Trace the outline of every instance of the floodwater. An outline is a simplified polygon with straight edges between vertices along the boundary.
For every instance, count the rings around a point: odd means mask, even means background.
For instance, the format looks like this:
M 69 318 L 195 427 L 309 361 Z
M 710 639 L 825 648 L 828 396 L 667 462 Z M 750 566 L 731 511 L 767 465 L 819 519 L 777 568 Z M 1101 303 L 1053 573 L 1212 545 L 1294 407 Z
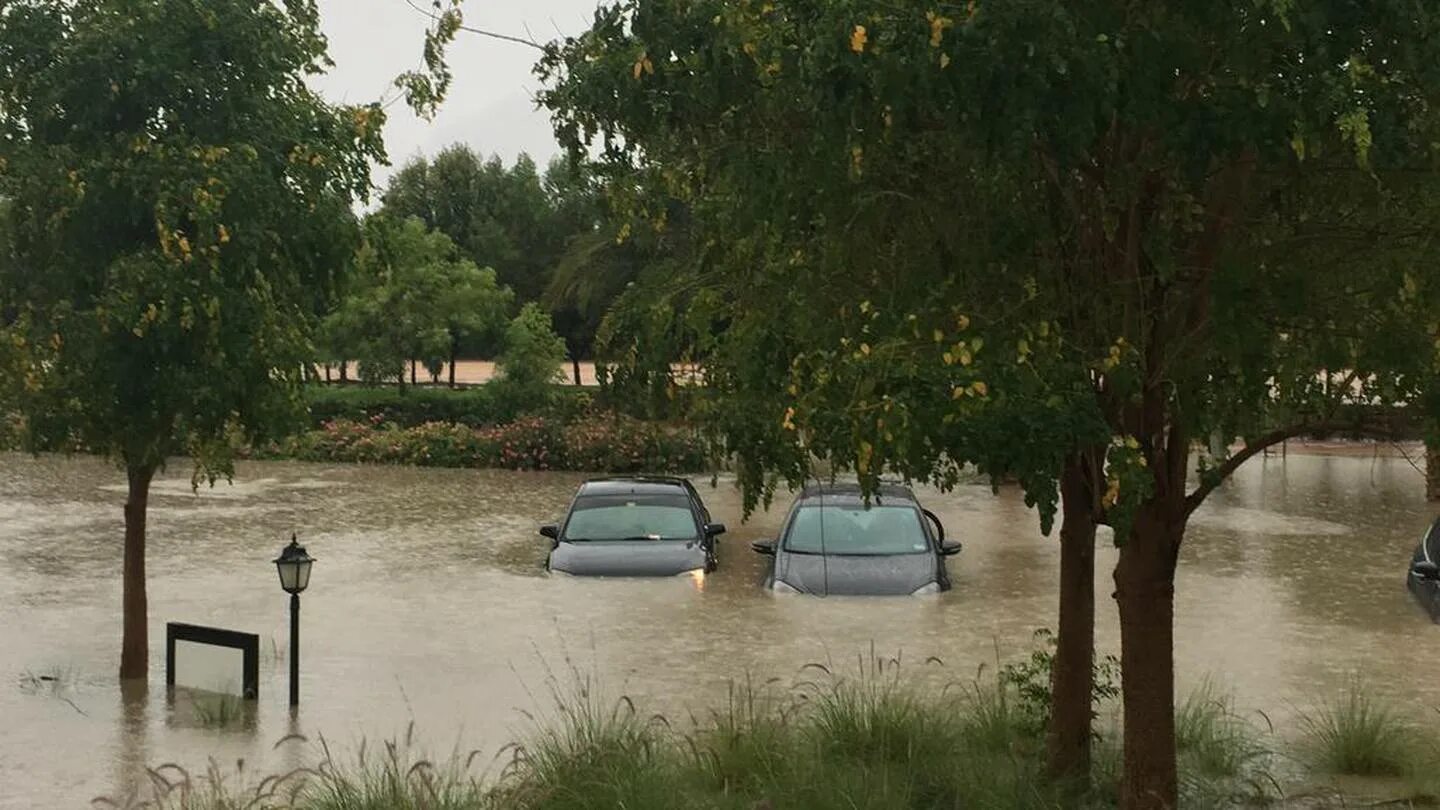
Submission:
M 722 704 L 732 679 L 793 678 L 804 664 L 827 661 L 845 671 L 870 652 L 899 656 L 916 676 L 960 680 L 1031 650 L 1033 630 L 1054 625 L 1055 540 L 1044 538 L 1018 492 L 973 486 L 948 494 L 921 490 L 922 499 L 967 546 L 950 564 L 955 590 L 937 597 L 880 600 L 768 596 L 757 589 L 764 561 L 748 549 L 750 539 L 773 535 L 786 503 L 742 525 L 737 492 L 727 480 L 697 482 L 713 514 L 732 528 L 721 542 L 721 569 L 703 582 L 552 579 L 541 568 L 547 546 L 534 527 L 559 515 L 581 475 L 256 463 L 241 465 L 236 482 L 192 494 L 185 464 L 174 464 L 151 498 L 149 557 L 151 669 L 149 690 L 123 697 L 117 685 L 123 475 L 100 461 L 2 455 L 0 459 L 0 808 L 84 807 L 95 796 L 123 797 L 146 788 L 144 766 L 172 762 L 199 772 L 211 756 L 228 771 L 242 758 L 250 775 L 290 770 L 314 753 L 305 745 L 275 743 L 292 732 L 353 752 L 360 741 L 402 736 L 411 722 L 431 754 L 499 749 L 551 703 L 547 684 L 576 670 L 650 711 L 684 718 L 686 709 Z M 1195 516 L 1179 574 L 1176 658 L 1183 690 L 1209 675 L 1278 722 L 1360 672 L 1368 683 L 1427 716 L 1440 697 L 1435 628 L 1408 597 L 1402 579 L 1412 548 L 1432 517 L 1418 473 L 1402 458 L 1292 456 L 1253 460 Z M 260 634 L 260 698 L 251 715 L 223 730 L 166 701 L 164 631 L 167 620 L 213 625 Z M 302 706 L 296 718 L 286 710 L 288 605 L 270 562 L 294 530 L 318 561 L 302 604 Z M 1099 554 L 1099 647 L 1116 653 L 1118 634 L 1108 578 L 1116 554 L 1105 541 Z

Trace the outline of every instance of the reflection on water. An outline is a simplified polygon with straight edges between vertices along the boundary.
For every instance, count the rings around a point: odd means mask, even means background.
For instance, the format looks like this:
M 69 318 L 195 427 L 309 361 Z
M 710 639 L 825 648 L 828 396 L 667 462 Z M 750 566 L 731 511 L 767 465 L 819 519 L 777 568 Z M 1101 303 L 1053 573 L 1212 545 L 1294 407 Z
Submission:
M 0 457 L 0 745 L 0 807 L 82 806 L 97 794 L 124 796 L 147 787 L 143 765 L 171 762 L 202 772 L 210 756 L 223 764 L 244 760 L 248 773 L 289 771 L 302 762 L 299 744 L 274 745 L 283 736 L 324 734 L 338 745 L 402 734 L 411 722 L 440 756 L 455 748 L 496 750 L 523 725 L 518 711 L 544 708 L 547 675 L 574 666 L 659 712 L 683 718 L 685 708 L 723 700 L 727 681 L 748 675 L 789 677 L 805 664 L 822 660 L 847 669 L 873 646 L 947 680 L 971 677 L 978 667 L 1028 651 L 1033 629 L 1054 625 L 1055 541 L 1041 536 L 1018 491 L 975 487 L 920 496 L 966 549 L 950 563 L 955 590 L 926 599 L 776 598 L 757 590 L 767 559 L 749 552 L 750 540 L 775 536 L 786 502 L 742 525 L 734 487 L 697 481 L 715 519 L 732 527 L 720 544 L 721 570 L 704 578 L 640 581 L 549 578 L 541 569 L 547 547 L 534 528 L 560 515 L 581 475 L 255 463 L 241 466 L 236 483 L 192 493 L 183 463 L 156 484 L 150 521 L 151 691 L 123 695 L 114 681 L 119 637 L 122 476 L 99 461 Z M 1278 720 L 1359 669 L 1382 691 L 1428 709 L 1440 695 L 1428 641 L 1435 629 L 1404 593 L 1403 566 L 1430 517 L 1417 473 L 1402 459 L 1293 457 L 1253 461 L 1196 516 L 1184 553 L 1179 582 L 1176 657 L 1183 689 L 1209 673 Z M 163 697 L 165 621 L 213 625 L 261 635 L 260 701 L 236 723 L 209 722 Z M 286 708 L 287 602 L 269 562 L 294 530 L 319 561 L 304 600 L 303 706 L 294 720 Z M 1113 607 L 1102 598 L 1097 631 L 1102 652 L 1115 652 L 1118 635 Z M 1108 594 L 1115 551 L 1102 543 L 1097 593 Z M 18 688 L 28 674 L 53 673 L 61 680 L 54 689 Z

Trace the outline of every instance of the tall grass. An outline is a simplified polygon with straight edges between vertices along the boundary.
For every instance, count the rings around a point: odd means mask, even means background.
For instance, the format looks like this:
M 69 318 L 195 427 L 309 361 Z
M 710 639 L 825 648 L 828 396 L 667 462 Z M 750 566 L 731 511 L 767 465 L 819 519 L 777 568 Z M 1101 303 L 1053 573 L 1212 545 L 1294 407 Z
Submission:
M 1358 676 L 1336 698 L 1319 701 L 1314 709 L 1301 713 L 1301 722 L 1305 737 L 1305 749 L 1314 767 L 1326 772 L 1340 775 L 1401 777 L 1410 772 L 1422 757 L 1423 741 L 1419 733 L 1394 706 L 1371 694 Z
M 153 771 L 156 810 L 555 810 L 672 810 L 925 810 L 949 808 L 992 810 L 1099 810 L 1116 807 L 1120 754 L 1113 726 L 1095 746 L 1094 788 L 1082 795 L 1062 791 L 1044 779 L 1044 742 L 1030 702 L 1004 677 L 953 682 L 942 689 L 902 676 L 899 661 L 871 656 L 849 672 L 812 664 L 790 682 L 745 680 L 731 685 L 718 707 L 674 721 L 642 711 L 631 699 L 607 693 L 573 668 L 568 682 L 551 676 L 548 713 L 530 718 L 497 774 L 479 773 L 476 752 L 432 760 L 415 753 L 412 734 L 340 761 L 321 738 L 317 765 L 252 784 L 236 774 L 223 778 L 215 768 L 194 779 L 172 765 Z M 1178 706 L 1176 722 L 1184 808 L 1252 806 L 1278 797 L 1263 728 L 1237 712 L 1233 699 L 1207 681 Z M 1355 689 L 1308 720 L 1327 770 L 1402 774 L 1414 747 L 1381 750 L 1402 737 L 1397 713 Z
M 1261 731 L 1236 710 L 1233 696 L 1220 690 L 1213 680 L 1207 678 L 1181 703 L 1176 712 L 1176 744 L 1182 781 L 1182 791 L 1191 806 L 1202 807 L 1244 803 L 1257 803 L 1281 792 L 1270 770 L 1271 751 L 1261 742 Z

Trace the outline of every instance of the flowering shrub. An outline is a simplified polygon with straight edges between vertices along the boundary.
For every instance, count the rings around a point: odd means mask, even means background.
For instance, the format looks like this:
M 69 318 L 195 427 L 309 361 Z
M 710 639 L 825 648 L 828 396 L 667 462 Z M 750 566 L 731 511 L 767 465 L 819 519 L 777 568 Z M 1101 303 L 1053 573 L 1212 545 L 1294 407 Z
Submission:
M 574 470 L 596 472 L 694 472 L 708 466 L 704 443 L 692 432 L 679 427 L 643 422 L 622 416 L 608 415 L 568 424 L 543 417 L 529 417 L 485 429 L 450 423 L 428 423 L 406 429 L 374 419 L 362 422 L 339 420 L 264 449 L 261 455 L 310 461 L 403 464 L 445 467 L 479 467 L 524 470 Z

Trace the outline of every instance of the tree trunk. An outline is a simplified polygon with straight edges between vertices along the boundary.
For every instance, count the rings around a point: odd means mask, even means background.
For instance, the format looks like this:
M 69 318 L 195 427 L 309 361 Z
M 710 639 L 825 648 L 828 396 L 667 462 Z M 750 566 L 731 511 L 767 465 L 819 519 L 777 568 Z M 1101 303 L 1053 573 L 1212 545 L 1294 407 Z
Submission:
M 1088 788 L 1090 776 L 1094 669 L 1094 579 L 1096 525 L 1094 515 L 1095 502 L 1087 454 L 1072 454 L 1067 459 L 1061 475 L 1062 505 L 1058 637 L 1052 679 L 1052 710 L 1047 737 L 1048 770 L 1051 778 L 1081 792 Z
M 348 361 L 342 360 L 339 366 L 339 381 L 343 384 L 348 382 Z
M 1440 501 L 1440 441 L 1426 441 L 1426 489 L 1427 499 L 1433 501 Z
M 1120 810 L 1172 810 L 1178 805 L 1174 709 L 1173 627 L 1175 562 L 1185 518 L 1170 513 L 1161 503 L 1153 500 L 1143 505 L 1122 548 L 1114 576 L 1121 624 L 1124 727 L 1123 771 Z
M 410 364 L 410 384 L 413 386 L 417 384 L 417 361 L 411 359 Z
M 122 598 L 122 621 L 123 631 L 120 673 L 121 680 L 144 679 L 148 673 L 148 609 L 146 591 L 146 570 L 145 565 L 146 523 L 149 488 L 155 472 L 155 465 L 133 465 L 127 465 L 128 495 L 124 509 L 125 527 Z
M 456 367 L 458 352 L 458 339 L 452 336 L 450 351 L 448 370 L 448 384 L 451 389 L 456 388 Z
M 324 366 L 324 380 L 327 385 L 332 382 L 331 370 L 331 366 L 328 362 Z
M 577 387 L 582 385 L 580 361 L 576 358 L 572 358 L 572 366 L 574 383 Z

